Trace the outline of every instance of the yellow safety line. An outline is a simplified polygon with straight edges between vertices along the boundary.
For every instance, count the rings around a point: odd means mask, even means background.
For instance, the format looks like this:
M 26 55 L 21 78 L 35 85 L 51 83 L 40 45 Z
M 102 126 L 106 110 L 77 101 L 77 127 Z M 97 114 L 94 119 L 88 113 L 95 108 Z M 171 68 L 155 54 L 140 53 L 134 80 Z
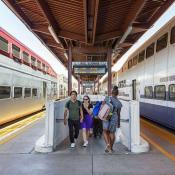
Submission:
M 149 128 L 149 131 L 151 131 L 155 134 L 159 136 L 161 138 L 162 138 L 168 142 L 174 145 L 175 145 L 175 135 L 174 135 L 171 133 L 163 129 L 158 127 L 159 126 L 156 126 L 153 124 L 149 122 L 144 120 L 145 119 L 141 119 L 141 122 L 144 127 Z
M 162 153 L 170 159 L 174 161 L 175 161 L 175 156 L 174 156 L 163 148 L 158 144 L 151 139 L 141 132 L 141 137 L 142 137 L 146 140 L 156 148 Z
M 44 112 L 40 112 L 39 114 L 36 114 L 29 118 L 23 120 L 11 125 L 4 128 L 0 130 L 0 139 L 2 137 L 5 137 L 5 138 L 4 139 L 0 141 L 0 144 L 3 144 L 7 142 L 21 133 L 26 129 L 31 127 L 31 125 L 32 127 L 34 123 L 43 117 Z M 5 136 L 8 134 L 10 135 L 8 136 L 6 138 Z

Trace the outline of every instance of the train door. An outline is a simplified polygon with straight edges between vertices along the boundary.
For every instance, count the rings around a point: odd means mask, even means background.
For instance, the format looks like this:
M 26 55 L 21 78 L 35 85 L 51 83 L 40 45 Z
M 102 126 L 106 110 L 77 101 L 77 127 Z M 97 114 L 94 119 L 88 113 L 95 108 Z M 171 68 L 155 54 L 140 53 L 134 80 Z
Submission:
M 132 80 L 132 100 L 136 100 L 136 79 L 134 80 Z
M 45 82 L 43 82 L 43 97 L 46 98 L 47 85 L 47 83 Z

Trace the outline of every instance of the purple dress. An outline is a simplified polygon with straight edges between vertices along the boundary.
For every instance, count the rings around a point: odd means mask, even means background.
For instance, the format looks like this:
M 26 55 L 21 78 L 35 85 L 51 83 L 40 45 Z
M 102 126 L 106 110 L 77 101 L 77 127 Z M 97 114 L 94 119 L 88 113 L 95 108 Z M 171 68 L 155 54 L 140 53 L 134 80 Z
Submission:
M 83 122 L 80 123 L 82 130 L 84 128 L 88 129 L 93 128 L 93 120 L 92 116 L 88 114 L 88 113 L 82 104 L 82 108 L 84 117 Z M 93 104 L 89 104 L 89 108 L 88 106 L 89 109 L 94 107 L 91 105 Z

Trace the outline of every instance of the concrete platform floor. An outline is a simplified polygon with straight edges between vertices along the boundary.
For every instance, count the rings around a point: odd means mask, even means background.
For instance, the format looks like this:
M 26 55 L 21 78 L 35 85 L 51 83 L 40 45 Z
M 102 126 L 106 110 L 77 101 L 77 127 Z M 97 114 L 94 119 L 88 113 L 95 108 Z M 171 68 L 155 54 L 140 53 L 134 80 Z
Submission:
M 96 139 L 91 139 L 88 148 L 83 148 L 81 139 L 79 140 L 75 149 L 70 149 L 69 147 L 68 140 L 66 140 L 59 146 L 55 152 L 47 154 L 40 154 L 33 151 L 35 141 L 43 134 L 44 124 L 43 120 L 36 123 L 36 125 L 29 129 L 24 132 L 15 138 L 5 144 L 0 145 L 0 175 L 67 175 L 71 174 L 76 175 L 175 175 L 175 163 L 170 160 L 153 148 L 151 150 L 149 153 L 139 154 L 135 155 L 130 153 L 123 145 L 119 144 L 115 144 L 115 153 L 111 155 L 104 153 L 104 144 L 103 139 L 98 138 Z

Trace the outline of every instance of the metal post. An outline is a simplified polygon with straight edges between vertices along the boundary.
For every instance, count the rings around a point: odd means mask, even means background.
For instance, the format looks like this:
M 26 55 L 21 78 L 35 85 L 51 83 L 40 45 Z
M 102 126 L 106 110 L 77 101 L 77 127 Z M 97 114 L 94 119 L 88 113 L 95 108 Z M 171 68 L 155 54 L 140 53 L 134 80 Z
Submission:
M 108 49 L 107 54 L 108 68 L 108 94 L 110 97 L 111 93 L 111 89 L 112 81 L 111 68 L 111 58 L 112 60 L 111 56 L 112 50 L 110 49 Z
M 72 90 L 72 49 L 70 45 L 69 47 L 68 54 L 69 52 L 68 57 L 68 95 L 70 95 L 70 93 Z

